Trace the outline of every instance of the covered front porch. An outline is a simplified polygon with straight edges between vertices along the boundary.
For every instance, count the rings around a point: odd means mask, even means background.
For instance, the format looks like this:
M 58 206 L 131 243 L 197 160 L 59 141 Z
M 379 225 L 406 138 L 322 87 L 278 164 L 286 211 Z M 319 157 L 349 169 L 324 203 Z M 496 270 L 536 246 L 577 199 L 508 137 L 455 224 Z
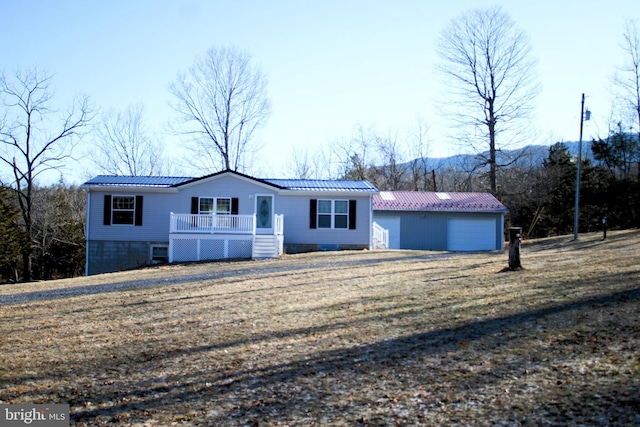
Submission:
M 284 220 L 283 215 L 275 215 L 265 220 L 264 215 L 259 222 L 255 214 L 247 215 L 195 214 L 172 213 L 170 215 L 169 248 L 169 262 L 180 262 L 210 260 L 230 258 L 274 258 L 283 253 L 283 240 Z

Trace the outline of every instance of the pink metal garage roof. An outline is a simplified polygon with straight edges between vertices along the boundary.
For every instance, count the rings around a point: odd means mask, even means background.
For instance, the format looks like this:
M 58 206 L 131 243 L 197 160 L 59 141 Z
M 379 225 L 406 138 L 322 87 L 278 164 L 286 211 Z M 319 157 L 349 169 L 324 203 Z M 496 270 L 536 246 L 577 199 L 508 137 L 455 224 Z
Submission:
M 388 191 L 384 191 L 373 195 L 373 209 L 376 211 L 424 211 L 465 212 L 506 212 L 509 210 L 490 193 L 462 192 L 444 192 L 438 193 L 434 192 Z

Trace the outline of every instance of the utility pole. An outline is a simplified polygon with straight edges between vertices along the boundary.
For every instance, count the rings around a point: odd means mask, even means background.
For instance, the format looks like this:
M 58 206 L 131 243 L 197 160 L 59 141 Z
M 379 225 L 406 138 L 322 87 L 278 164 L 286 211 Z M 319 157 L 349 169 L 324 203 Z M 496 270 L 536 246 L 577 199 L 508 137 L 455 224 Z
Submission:
M 575 203 L 574 216 L 574 241 L 578 239 L 578 228 L 579 206 L 580 182 L 581 171 L 582 153 L 583 125 L 584 120 L 590 120 L 590 111 L 586 110 L 586 118 L 585 115 L 584 105 L 585 101 L 585 96 L 583 92 L 582 96 L 581 105 L 579 145 L 576 179 Z

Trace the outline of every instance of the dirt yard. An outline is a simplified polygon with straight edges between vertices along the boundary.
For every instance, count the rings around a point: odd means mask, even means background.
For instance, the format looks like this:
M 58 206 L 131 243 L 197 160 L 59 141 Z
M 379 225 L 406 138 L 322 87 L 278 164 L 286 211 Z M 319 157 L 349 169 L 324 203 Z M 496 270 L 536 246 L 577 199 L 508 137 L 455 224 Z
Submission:
M 73 426 L 166 426 L 435 425 L 640 425 L 640 231 L 610 232 L 606 242 L 599 235 L 582 235 L 578 243 L 564 236 L 522 245 L 523 271 L 500 273 L 507 264 L 507 253 L 458 254 L 406 251 L 332 252 L 287 256 L 277 260 L 214 263 L 164 267 L 51 282 L 0 286 L 0 403 L 69 403 Z

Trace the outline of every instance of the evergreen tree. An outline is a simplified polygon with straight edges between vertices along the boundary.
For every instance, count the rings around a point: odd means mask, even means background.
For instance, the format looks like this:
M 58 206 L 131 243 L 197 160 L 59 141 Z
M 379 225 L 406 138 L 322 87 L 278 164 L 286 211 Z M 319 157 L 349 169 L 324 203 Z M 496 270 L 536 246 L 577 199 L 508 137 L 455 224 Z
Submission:
M 542 202 L 544 209 L 544 214 L 540 221 L 540 227 L 545 228 L 549 234 L 567 234 L 572 230 L 575 196 L 575 184 L 576 166 L 573 162 L 567 146 L 562 143 L 557 143 L 550 147 L 548 156 L 543 162 L 543 172 L 538 182 L 536 183 L 538 190 L 544 191 L 545 195 Z
M 12 194 L 13 190 L 4 186 L 0 186 L 0 243 L 0 278 L 0 282 L 13 281 L 18 281 L 19 277 L 18 272 L 21 268 L 22 254 L 25 245 L 29 244 L 28 238 L 19 224 L 20 212 L 18 208 L 14 205 L 15 196 Z

